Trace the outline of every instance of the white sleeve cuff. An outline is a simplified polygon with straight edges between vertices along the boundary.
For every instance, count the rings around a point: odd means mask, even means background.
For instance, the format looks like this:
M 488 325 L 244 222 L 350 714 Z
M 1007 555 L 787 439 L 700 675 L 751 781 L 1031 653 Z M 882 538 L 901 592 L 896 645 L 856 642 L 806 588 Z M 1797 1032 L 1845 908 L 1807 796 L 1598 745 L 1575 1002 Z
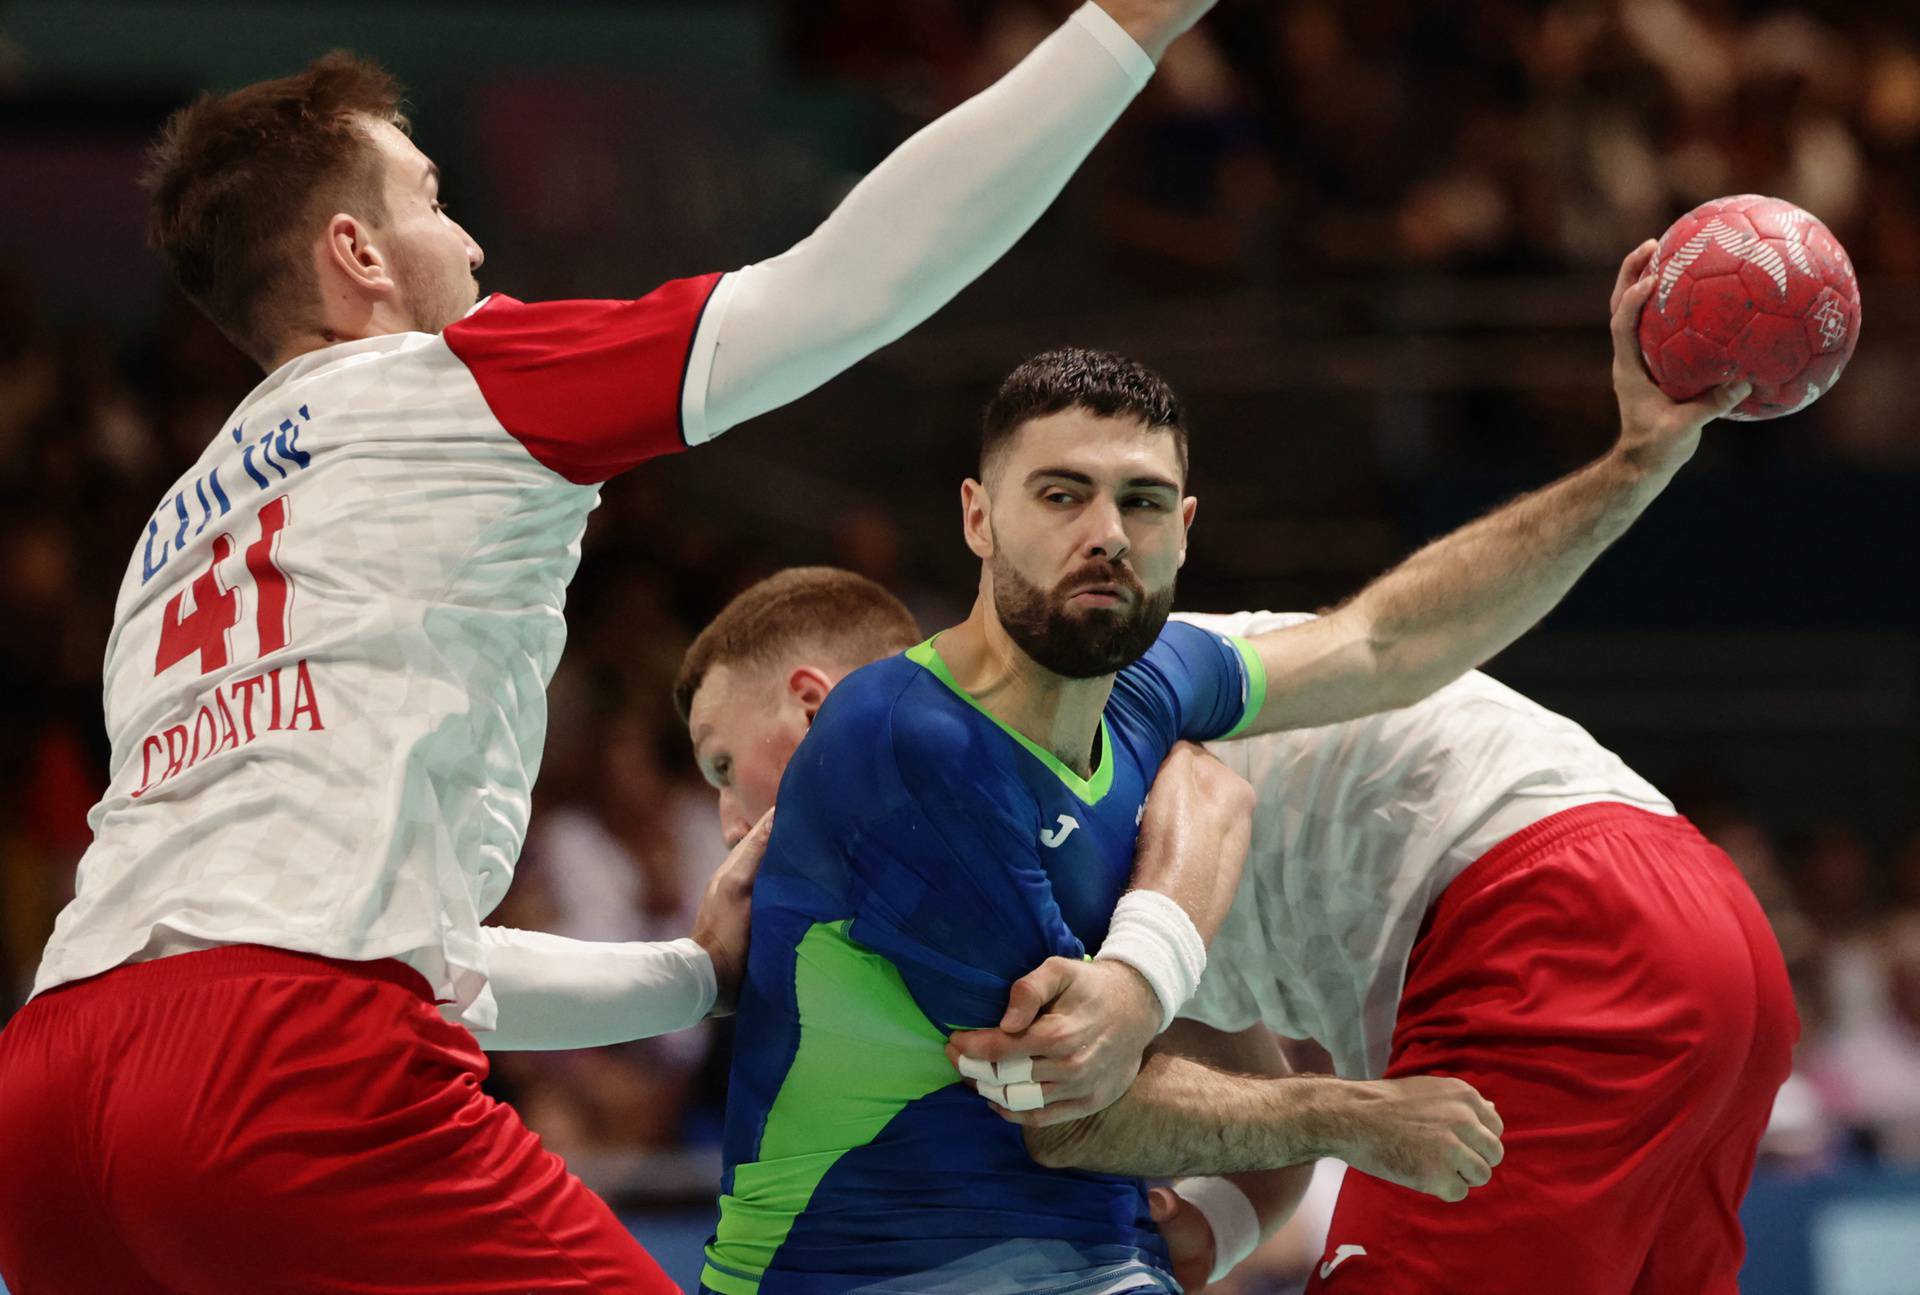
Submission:
M 707 413 L 708 392 L 727 308 L 738 285 L 739 275 L 737 271 L 723 276 L 712 292 L 701 315 L 690 350 L 683 378 L 681 408 L 681 428 L 685 444 L 690 448 L 705 444 L 726 429 L 710 429 Z
M 717 976 L 709 954 L 698 942 L 690 937 L 684 937 L 667 943 L 665 947 L 674 951 L 686 960 L 695 994 L 695 1000 L 700 1006 L 697 1019 L 703 1019 L 712 1012 L 718 996 Z
M 1136 89 L 1143 88 L 1157 71 L 1154 61 L 1110 14 L 1093 0 L 1088 0 L 1069 20 L 1086 30 L 1102 44 L 1134 82 Z
M 717 980 L 708 954 L 690 937 L 662 943 L 580 941 L 551 934 L 487 926 L 481 928 L 489 985 L 499 1005 L 496 1028 L 476 1035 L 487 1051 L 571 1049 L 604 1046 L 682 1030 L 697 1024 L 709 1014 L 716 1000 Z

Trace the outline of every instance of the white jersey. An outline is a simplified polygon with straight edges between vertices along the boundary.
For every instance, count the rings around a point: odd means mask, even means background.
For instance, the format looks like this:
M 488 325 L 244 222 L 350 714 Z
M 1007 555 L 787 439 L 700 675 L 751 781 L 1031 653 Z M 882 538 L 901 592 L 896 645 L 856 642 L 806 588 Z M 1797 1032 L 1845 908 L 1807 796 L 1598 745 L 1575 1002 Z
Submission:
M 504 895 L 522 844 L 546 726 L 545 689 L 564 647 L 563 599 L 601 479 L 684 444 L 681 425 L 698 426 L 695 329 L 720 275 L 674 282 L 637 301 L 528 304 L 493 296 L 440 335 L 396 334 L 336 345 L 291 360 L 254 389 L 154 514 L 123 578 L 106 659 L 104 709 L 112 750 L 110 787 L 88 818 L 95 835 L 36 975 L 35 993 L 127 962 L 198 947 L 248 942 L 348 959 L 402 958 L 477 1029 L 494 1025 L 479 923 Z
M 1333 725 L 1213 743 L 1209 749 L 1253 785 L 1257 798 L 1250 854 L 1233 906 L 1213 944 L 1201 986 L 1181 1015 L 1233 1032 L 1261 1022 L 1283 1036 L 1314 1039 L 1329 1050 L 1342 1077 L 1371 1079 L 1385 1071 L 1409 953 L 1429 907 L 1451 880 L 1500 841 L 1550 815 L 1583 803 L 1620 802 L 1658 813 L 1675 813 L 1670 802 L 1579 726 L 1476 671 L 1413 706 Z M 1302 614 L 1241 613 L 1178 617 L 1223 634 L 1256 634 L 1309 619 Z

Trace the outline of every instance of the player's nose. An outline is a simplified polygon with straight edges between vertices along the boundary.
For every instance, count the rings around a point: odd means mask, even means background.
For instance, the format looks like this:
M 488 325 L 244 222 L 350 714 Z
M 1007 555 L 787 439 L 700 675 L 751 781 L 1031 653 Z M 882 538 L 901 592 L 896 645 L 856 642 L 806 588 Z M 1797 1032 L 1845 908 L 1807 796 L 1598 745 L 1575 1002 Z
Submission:
M 1085 517 L 1090 530 L 1085 538 L 1084 555 L 1090 557 L 1103 557 L 1109 560 L 1116 560 L 1126 555 L 1130 547 L 1122 513 L 1116 501 L 1102 496 L 1086 512 Z
M 753 825 L 752 820 L 747 816 L 737 800 L 728 792 L 722 792 L 719 809 L 723 839 L 729 850 L 743 840 Z

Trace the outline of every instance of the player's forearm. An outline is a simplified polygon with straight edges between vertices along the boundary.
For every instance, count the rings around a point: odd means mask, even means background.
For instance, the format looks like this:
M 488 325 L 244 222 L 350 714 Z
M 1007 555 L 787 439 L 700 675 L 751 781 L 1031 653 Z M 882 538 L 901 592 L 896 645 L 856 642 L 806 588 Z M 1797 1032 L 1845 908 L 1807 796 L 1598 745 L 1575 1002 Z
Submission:
M 1415 703 L 1502 651 L 1549 612 L 1604 550 L 1626 531 L 1669 481 L 1679 465 L 1643 466 L 1618 450 L 1557 482 L 1529 494 L 1425 546 L 1335 611 L 1308 624 L 1277 630 L 1252 640 L 1268 667 L 1268 698 L 1253 731 L 1269 731 L 1335 722 Z
M 688 427 L 689 436 L 699 440 L 797 398 L 922 322 L 1003 255 L 1040 216 L 1153 72 L 1153 62 L 1122 25 L 1091 3 L 996 84 L 919 132 L 862 181 L 813 235 L 783 255 L 728 276 L 702 324 L 717 337 L 701 427 Z
M 1159 1053 L 1148 1059 L 1127 1095 L 1097 1114 L 1071 1123 L 1026 1129 L 1028 1151 L 1043 1166 L 1145 1176 L 1219 1175 L 1257 1172 L 1307 1164 L 1324 1155 L 1336 1155 L 1351 1122 L 1342 1114 L 1341 1081 L 1312 1076 L 1273 1078 L 1230 1074 L 1182 1057 Z
M 1545 616 L 1607 547 L 1623 534 L 1671 479 L 1675 467 L 1649 471 L 1617 451 L 1543 489 L 1531 493 L 1430 544 L 1364 590 L 1351 605 L 1364 624 L 1399 704 L 1419 699 L 1496 655 Z
M 593 942 L 500 927 L 481 928 L 489 981 L 499 1006 L 497 1029 L 476 1035 L 487 1051 L 546 1050 L 604 1046 L 686 1029 L 702 1020 L 713 1006 L 717 989 L 710 957 L 692 940 L 652 943 Z

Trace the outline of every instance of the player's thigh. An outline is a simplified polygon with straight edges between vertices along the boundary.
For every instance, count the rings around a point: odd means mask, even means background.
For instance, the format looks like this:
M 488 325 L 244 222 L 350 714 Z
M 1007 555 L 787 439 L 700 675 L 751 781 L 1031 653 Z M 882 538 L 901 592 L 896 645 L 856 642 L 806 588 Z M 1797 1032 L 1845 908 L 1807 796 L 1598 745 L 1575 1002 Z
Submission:
M 117 1082 L 106 1116 L 116 1154 L 105 1184 L 107 1207 L 148 1269 L 170 1285 L 197 1293 L 279 1291 L 287 1295 L 364 1290 L 472 1295 L 529 1291 L 641 1293 L 675 1290 L 612 1213 L 550 1154 L 513 1111 L 480 1091 L 486 1060 L 465 1030 L 448 1024 L 418 994 L 395 984 L 317 974 L 223 982 L 127 1009 L 126 1022 L 150 1038 L 201 1038 L 211 1021 L 227 1021 L 216 1046 L 132 1046 L 131 1071 Z
M 1661 1213 L 1659 1227 L 1633 1290 L 1634 1295 L 1736 1295 L 1746 1247 L 1739 1211 L 1750 1184 L 1760 1141 L 1770 1120 L 1775 1096 L 1791 1070 L 1793 1049 L 1800 1026 L 1783 957 L 1762 911 L 1729 865 L 1729 903 L 1746 928 L 1753 962 L 1757 1007 L 1751 1052 L 1739 1069 L 1742 1079 L 1716 1120 L 1714 1130 L 1678 1177 Z
M 65 1005 L 55 994 L 24 1009 L 0 1035 L 0 1275 L 13 1295 L 81 1295 L 109 1291 L 131 1295 L 174 1295 L 151 1278 L 98 1208 L 84 1155 L 88 1121 L 82 1095 L 95 1086 L 60 1042 L 72 1023 L 57 1021 Z
M 1768 1117 L 1760 1114 L 1728 1129 L 1721 1139 L 1703 1148 L 1698 1167 L 1682 1176 L 1660 1217 L 1660 1224 L 1632 1290 L 1632 1295 L 1737 1295 L 1739 1274 L 1745 1257 L 1745 1237 L 1739 1214 Z
M 1655 1232 L 1660 1187 L 1643 1162 L 1625 1166 L 1613 1148 L 1638 1118 L 1625 1091 L 1577 1106 L 1561 1092 L 1565 1074 L 1557 1067 L 1473 1063 L 1462 1057 L 1439 1072 L 1464 1078 L 1495 1102 L 1505 1123 L 1504 1158 L 1489 1183 L 1457 1202 L 1443 1201 L 1349 1169 L 1308 1291 L 1436 1295 L 1531 1295 L 1549 1287 L 1559 1295 L 1626 1295 Z
M 401 1295 L 514 1295 L 525 1291 L 659 1295 L 675 1288 L 609 1209 L 538 1142 L 513 1110 L 476 1091 L 451 1116 L 437 1109 L 421 1120 L 399 1110 L 375 1138 L 321 1125 L 278 1130 L 272 1153 L 228 1162 L 234 1189 L 222 1193 L 219 1215 L 174 1211 L 164 1236 L 149 1228 L 143 1238 L 157 1270 L 197 1292 L 280 1292 L 303 1295 L 376 1289 Z M 212 1194 L 198 1190 L 202 1207 Z

